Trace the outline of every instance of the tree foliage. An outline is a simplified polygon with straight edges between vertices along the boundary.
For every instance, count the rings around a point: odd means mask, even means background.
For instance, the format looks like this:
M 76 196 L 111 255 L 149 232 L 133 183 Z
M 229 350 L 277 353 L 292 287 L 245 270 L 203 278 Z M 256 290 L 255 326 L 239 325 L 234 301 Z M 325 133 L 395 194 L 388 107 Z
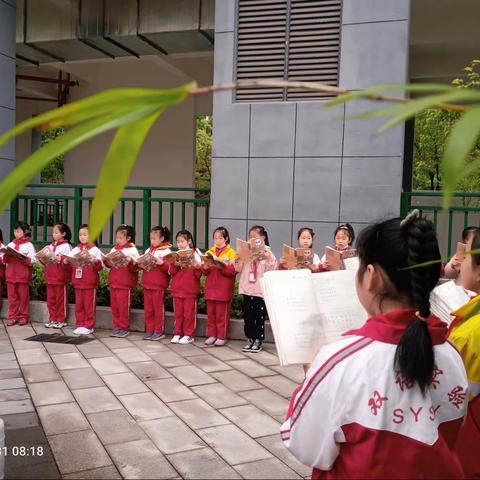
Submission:
M 195 188 L 210 188 L 211 180 L 212 139 L 212 116 L 198 116 L 196 122 L 196 157 L 195 180 Z
M 41 171 L 41 183 L 64 183 L 64 155 L 62 154 L 57 157 Z M 58 137 L 63 135 L 66 130 L 62 127 L 55 127 L 41 133 L 41 147 L 53 141 Z

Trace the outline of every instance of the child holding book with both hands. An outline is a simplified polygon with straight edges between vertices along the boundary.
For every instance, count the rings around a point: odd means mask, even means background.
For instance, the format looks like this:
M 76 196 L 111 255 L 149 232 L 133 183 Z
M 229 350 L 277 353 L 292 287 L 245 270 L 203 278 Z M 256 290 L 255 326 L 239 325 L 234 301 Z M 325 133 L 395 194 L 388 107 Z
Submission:
M 0 253 L 0 311 L 2 306 L 3 301 L 3 297 L 2 293 L 3 289 L 3 283 L 5 276 L 5 265 L 3 261 L 4 255 L 4 254 L 1 250 Z M 5 247 L 3 243 L 3 233 L 1 229 L 0 230 L 0 249 L 6 248 Z
M 30 238 L 30 227 L 26 222 L 18 221 L 14 226 L 14 240 L 6 245 L 22 255 L 11 254 L 7 251 L 3 257 L 3 261 L 6 265 L 6 278 L 9 304 L 7 325 L 12 326 L 17 323 L 20 325 L 26 325 L 29 320 L 29 303 L 30 299 L 29 288 L 29 283 L 32 277 L 32 265 L 37 262 L 35 250 Z
M 113 328 L 111 336 L 123 338 L 130 334 L 130 318 L 131 300 L 132 292 L 138 281 L 138 269 L 135 261 L 140 256 L 134 243 L 135 237 L 135 232 L 132 226 L 126 225 L 120 225 L 116 230 L 116 244 L 109 253 L 122 252 L 125 257 L 126 265 L 114 266 L 108 259 L 104 259 L 105 266 L 110 269 L 109 273 L 110 293 Z
M 298 231 L 297 237 L 298 243 L 299 248 L 306 249 L 313 249 L 313 243 L 315 234 L 312 228 L 304 227 Z M 320 264 L 320 260 L 319 256 L 315 253 L 313 253 L 313 258 L 311 264 L 308 265 L 308 268 L 313 272 L 317 272 Z M 279 269 L 282 270 L 287 269 L 286 265 L 286 260 L 283 256 L 279 260 Z
M 79 238 L 79 245 L 73 249 L 70 255 L 72 257 L 82 252 L 88 260 L 85 265 L 81 266 L 77 264 L 72 269 L 71 275 L 72 283 L 75 289 L 75 309 L 76 327 L 72 334 L 79 335 L 88 335 L 93 334 L 96 316 L 96 291 L 99 281 L 99 271 L 103 270 L 102 254 L 96 244 L 89 242 L 88 224 L 84 224 L 80 226 L 78 234 Z M 67 263 L 67 258 L 64 262 Z
M 344 252 L 352 249 L 352 245 L 355 238 L 354 228 L 349 224 L 347 223 L 341 225 L 337 227 L 334 233 L 335 250 L 342 252 Z M 326 255 L 323 255 L 318 268 L 318 272 L 328 271 L 330 268 L 326 259 Z
M 139 267 L 143 269 L 142 280 L 144 295 L 144 312 L 146 333 L 143 338 L 145 340 L 157 341 L 165 337 L 164 330 L 164 301 L 165 291 L 168 287 L 170 281 L 169 270 L 169 263 L 163 260 L 165 256 L 171 253 L 170 232 L 167 227 L 156 226 L 151 229 L 150 234 L 150 245 L 144 254 L 153 256 L 156 263 L 152 266 Z
M 47 286 L 47 305 L 49 313 L 49 320 L 44 327 L 61 329 L 67 326 L 68 306 L 67 286 L 70 280 L 71 274 L 71 266 L 63 262 L 62 255 L 69 255 L 72 249 L 70 242 L 72 237 L 70 228 L 65 223 L 57 223 L 53 228 L 52 234 L 53 242 L 47 247 L 53 255 L 49 256 L 48 263 L 45 263 L 45 282 Z M 39 252 L 39 261 L 43 263 L 42 259 Z
M 176 238 L 177 246 L 179 250 L 190 249 L 194 251 L 194 255 L 193 266 L 183 266 L 178 262 L 170 264 L 169 273 L 172 277 L 170 289 L 173 298 L 174 318 L 174 335 L 170 343 L 188 344 L 194 342 L 194 338 L 196 326 L 197 310 L 197 302 L 200 291 L 200 279 L 202 275 L 201 265 L 201 258 L 195 250 L 192 234 L 186 230 L 182 230 L 177 233 Z M 217 334 L 215 331 L 215 339 Z
M 230 237 L 228 231 L 225 227 L 219 227 L 213 231 L 214 246 L 209 249 L 207 253 L 213 255 L 223 262 L 225 266 L 208 266 L 205 262 L 202 268 L 202 272 L 206 275 L 205 290 L 205 299 L 207 303 L 207 338 L 204 343 L 209 346 L 222 346 L 226 344 L 228 328 L 231 312 L 231 302 L 234 293 L 236 272 L 234 264 L 235 256 L 235 251 L 230 245 Z

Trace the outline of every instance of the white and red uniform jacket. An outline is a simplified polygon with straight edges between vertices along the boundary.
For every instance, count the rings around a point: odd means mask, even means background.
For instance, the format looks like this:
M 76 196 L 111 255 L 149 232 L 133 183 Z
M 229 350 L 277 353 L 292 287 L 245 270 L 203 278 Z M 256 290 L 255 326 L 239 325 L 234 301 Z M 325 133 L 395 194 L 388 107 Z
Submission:
M 25 237 L 19 240 L 15 239 L 7 245 L 25 255 L 27 258 L 22 260 L 12 256 L 4 255 L 3 262 L 7 265 L 6 270 L 6 281 L 12 283 L 29 283 L 32 277 L 32 265 L 37 262 L 35 249 L 29 237 Z
M 57 264 L 49 264 L 45 266 L 45 283 L 51 285 L 66 285 L 70 281 L 71 273 L 71 266 L 61 261 Z M 69 255 L 72 249 L 71 245 L 65 240 L 51 242 L 50 249 L 58 256 L 65 255 Z
M 98 247 L 94 244 L 82 245 L 84 244 L 80 244 L 71 251 L 71 255 L 73 256 L 83 250 L 87 249 L 89 254 L 98 260 L 94 265 L 83 267 L 73 267 L 72 270 L 71 280 L 75 289 L 93 289 L 97 287 L 99 282 L 99 273 L 97 273 L 103 269 L 102 253 Z
M 137 265 L 134 261 L 130 261 L 128 265 L 120 268 L 112 267 L 110 268 L 109 277 L 109 281 L 111 288 L 126 289 L 130 290 L 136 287 L 138 280 L 138 270 Z M 116 245 L 111 249 L 111 253 L 120 249 L 124 255 L 131 257 L 135 260 L 140 256 L 137 249 L 131 242 L 124 245 Z
M 412 385 L 394 370 L 394 357 L 397 346 L 408 324 L 415 318 L 414 310 L 404 309 L 370 318 L 362 328 L 345 333 L 351 336 L 322 348 L 312 364 L 302 385 L 294 392 L 286 421 L 280 429 L 284 445 L 303 463 L 313 467 L 312 479 L 326 478 L 461 478 L 464 474 L 453 448 L 467 411 L 468 381 L 461 357 L 453 345 L 446 340 L 447 325 L 433 316 L 429 317 L 428 325 L 434 347 L 435 369 L 431 383 L 423 396 L 418 385 Z
M 170 282 L 169 269 L 169 262 L 165 262 L 161 265 L 157 265 L 151 270 L 145 270 L 142 274 L 142 284 L 144 289 L 153 290 L 166 290 L 168 287 Z M 151 246 L 144 253 L 148 253 L 156 258 L 162 258 L 171 253 L 170 249 L 171 245 L 166 242 L 157 247 Z
M 5 275 L 5 264 L 3 260 L 4 260 L 4 253 L 0 252 L 0 282 L 4 279 Z M 5 245 L 1 242 L 0 243 L 0 248 L 4 248 Z
M 171 264 L 169 267 L 169 273 L 172 277 L 172 280 L 170 290 L 172 297 L 183 298 L 197 298 L 200 292 L 200 279 L 202 275 L 202 270 L 199 268 L 190 267 L 184 268 Z M 201 259 L 198 253 L 195 251 L 194 256 L 197 263 L 201 264 Z

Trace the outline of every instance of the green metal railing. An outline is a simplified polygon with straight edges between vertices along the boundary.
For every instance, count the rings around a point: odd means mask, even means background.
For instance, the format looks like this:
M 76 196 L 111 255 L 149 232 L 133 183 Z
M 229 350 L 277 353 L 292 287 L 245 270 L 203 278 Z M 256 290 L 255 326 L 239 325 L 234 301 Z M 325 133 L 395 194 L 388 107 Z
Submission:
M 401 196 L 401 216 L 403 217 L 410 211 L 417 208 L 423 216 L 431 220 L 434 224 L 442 251 L 446 255 L 450 256 L 456 248 L 456 241 L 461 241 L 461 233 L 464 228 L 468 226 L 480 226 L 480 192 L 467 193 L 461 192 L 454 193 L 452 201 L 448 210 L 443 211 L 441 206 L 442 200 L 442 193 L 430 191 L 415 191 L 413 192 L 403 192 Z
M 99 248 L 111 248 L 115 242 L 115 227 L 120 224 L 131 224 L 137 232 L 136 243 L 138 248 L 144 250 L 149 246 L 149 230 L 154 225 L 167 226 L 174 236 L 177 230 L 185 229 L 190 230 L 200 248 L 207 248 L 209 243 L 208 229 L 210 190 L 186 187 L 144 187 L 128 186 L 125 190 L 114 213 L 98 239 Z M 32 226 L 32 241 L 39 246 L 49 243 L 51 239 L 51 229 L 56 222 L 63 222 L 69 225 L 76 242 L 80 225 L 88 221 L 92 201 L 94 197 L 95 185 L 34 184 L 29 186 L 11 203 L 11 226 L 18 220 L 24 220 Z

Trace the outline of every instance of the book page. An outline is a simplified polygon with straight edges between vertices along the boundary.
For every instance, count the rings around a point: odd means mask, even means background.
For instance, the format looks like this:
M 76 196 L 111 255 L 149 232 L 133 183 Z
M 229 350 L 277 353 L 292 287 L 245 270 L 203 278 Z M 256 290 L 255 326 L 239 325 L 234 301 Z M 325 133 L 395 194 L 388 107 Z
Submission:
M 458 285 L 454 281 L 450 281 L 438 286 L 432 291 L 430 296 L 431 310 L 432 313 L 448 324 L 450 324 L 454 317 L 450 313 L 455 310 L 466 304 L 470 299 L 470 297 L 464 288 Z
M 59 263 L 59 257 L 54 253 L 50 247 L 51 246 L 46 246 L 36 253 L 37 258 L 42 264 L 46 265 Z
M 14 249 L 7 245 L 5 249 L 5 255 L 8 255 L 16 257 L 23 260 L 24 259 L 28 256 L 24 254 L 19 251 Z
M 343 262 L 346 270 L 352 270 L 356 272 L 358 269 L 360 264 L 359 262 L 359 258 L 357 257 L 351 257 L 343 259 Z
M 344 332 L 362 326 L 367 319 L 368 315 L 361 305 L 356 292 L 355 280 L 356 272 L 352 270 L 341 270 L 343 271 L 325 272 L 320 275 L 312 275 L 314 293 L 319 311 L 323 329 L 325 343 L 330 343 L 341 339 Z
M 342 257 L 342 253 L 328 246 L 325 249 L 325 255 L 329 270 L 332 271 L 340 270 L 344 268 Z

